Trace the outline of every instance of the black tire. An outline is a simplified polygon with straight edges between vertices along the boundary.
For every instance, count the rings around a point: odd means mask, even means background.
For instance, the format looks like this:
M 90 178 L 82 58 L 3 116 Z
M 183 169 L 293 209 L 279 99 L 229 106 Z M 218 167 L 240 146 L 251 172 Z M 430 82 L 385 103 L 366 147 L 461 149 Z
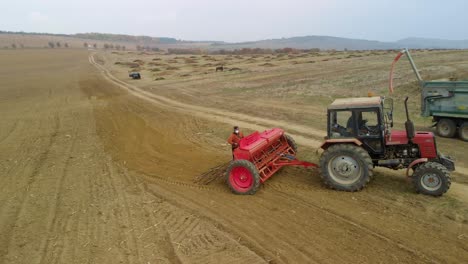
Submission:
M 258 171 L 254 164 L 246 160 L 233 160 L 230 164 L 226 172 L 226 181 L 232 192 L 236 194 L 243 195 L 250 195 L 255 194 L 258 190 L 260 186 L 260 176 Z M 244 176 L 246 180 L 242 179 Z
M 441 137 L 450 138 L 454 137 L 456 130 L 457 129 L 456 124 L 453 120 L 449 119 L 442 119 L 438 121 L 436 129 L 437 134 Z
M 291 136 L 287 135 L 285 135 L 285 137 L 289 145 L 293 149 L 295 153 L 297 153 L 298 149 L 297 143 L 295 141 Z
M 462 139 L 464 141 L 468 141 L 468 121 L 466 121 L 462 123 L 459 128 L 459 135 L 460 139 Z
M 426 162 L 417 167 L 414 172 L 412 176 L 412 181 L 417 193 L 421 193 L 427 195 L 436 196 L 440 196 L 447 192 L 451 185 L 451 181 L 450 174 L 446 167 L 439 163 L 433 162 Z
M 362 148 L 355 145 L 347 144 L 334 144 L 324 151 L 320 159 L 320 176 L 324 184 L 329 188 L 341 191 L 347 191 L 351 192 L 358 191 L 365 187 L 372 177 L 373 175 L 373 165 L 372 160 L 367 151 Z

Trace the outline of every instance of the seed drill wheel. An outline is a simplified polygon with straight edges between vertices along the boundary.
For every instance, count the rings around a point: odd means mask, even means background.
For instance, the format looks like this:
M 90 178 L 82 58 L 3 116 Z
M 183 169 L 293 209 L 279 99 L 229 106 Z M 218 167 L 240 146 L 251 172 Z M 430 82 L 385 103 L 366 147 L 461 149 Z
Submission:
M 260 178 L 259 173 L 256 167 L 250 162 L 246 160 L 236 160 L 232 161 L 228 168 L 226 173 L 227 183 L 230 188 L 234 193 L 243 195 L 254 194 L 256 193 L 260 185 Z
M 451 185 L 451 181 L 449 172 L 446 167 L 438 163 L 434 162 L 426 162 L 416 168 L 412 176 L 412 181 L 415 188 L 418 193 L 434 196 L 440 196 L 447 192 Z
M 298 148 L 297 144 L 294 139 L 290 136 L 289 135 L 285 135 L 285 137 L 289 145 L 294 151 L 296 154 L 298 149 Z
M 449 119 L 442 119 L 438 121 L 436 128 L 437 134 L 442 137 L 450 138 L 454 137 L 457 128 L 455 123 L 453 120 Z
M 320 159 L 320 175 L 325 185 L 330 188 L 341 191 L 348 191 L 352 192 L 361 190 L 370 180 L 373 174 L 373 166 L 372 161 L 368 153 L 363 148 L 349 144 L 338 144 L 330 146 L 327 150 L 325 150 Z

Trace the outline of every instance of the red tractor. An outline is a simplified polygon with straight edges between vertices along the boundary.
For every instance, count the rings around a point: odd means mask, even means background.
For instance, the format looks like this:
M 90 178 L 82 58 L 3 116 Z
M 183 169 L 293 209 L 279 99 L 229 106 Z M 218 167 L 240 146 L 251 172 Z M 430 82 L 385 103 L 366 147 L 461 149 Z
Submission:
M 260 186 L 260 184 L 264 182 L 280 169 L 285 166 L 317 167 L 317 165 L 312 163 L 296 160 L 297 146 L 292 137 L 285 135 L 283 130 L 279 128 L 274 128 L 261 133 L 255 132 L 240 140 L 239 145 L 233 152 L 234 159 L 230 164 L 226 173 L 227 184 L 234 193 L 239 194 L 254 194 Z
M 434 196 L 439 196 L 445 193 L 449 188 L 451 183 L 449 171 L 456 169 L 452 160 L 438 152 L 433 133 L 415 131 L 413 122 L 409 118 L 407 103 L 408 98 L 405 99 L 405 107 L 407 119 L 405 125 L 406 131 L 395 130 L 391 131 L 393 124 L 393 100 L 380 97 L 369 97 L 365 98 L 356 98 L 336 99 L 328 108 L 328 124 L 327 135 L 321 147 L 324 151 L 320 159 L 320 166 L 322 181 L 330 188 L 343 191 L 357 191 L 363 188 L 373 177 L 373 168 L 379 166 L 394 169 L 401 169 L 406 168 L 407 177 L 413 169 L 411 176 L 416 192 Z
M 321 147 L 324 151 L 320 159 L 320 165 L 321 177 L 325 185 L 333 189 L 344 191 L 359 191 L 372 179 L 374 167 L 379 166 L 394 169 L 406 169 L 407 177 L 413 169 L 411 176 L 417 192 L 438 197 L 443 194 L 449 189 L 451 182 L 449 171 L 454 171 L 454 161 L 438 152 L 433 133 L 415 131 L 414 126 L 409 117 L 406 97 L 405 104 L 407 119 L 405 124 L 406 130 L 391 131 L 393 124 L 393 100 L 380 97 L 368 97 L 366 98 L 355 98 L 337 99 L 328 108 L 328 124 L 327 135 Z M 255 132 L 239 141 L 239 146 L 233 152 L 233 158 L 226 172 L 227 184 L 235 194 L 254 194 L 260 186 L 264 182 L 280 169 L 285 166 L 319 167 L 314 163 L 296 160 L 297 146 L 291 137 L 284 134 L 283 129 L 275 128 L 261 133 Z

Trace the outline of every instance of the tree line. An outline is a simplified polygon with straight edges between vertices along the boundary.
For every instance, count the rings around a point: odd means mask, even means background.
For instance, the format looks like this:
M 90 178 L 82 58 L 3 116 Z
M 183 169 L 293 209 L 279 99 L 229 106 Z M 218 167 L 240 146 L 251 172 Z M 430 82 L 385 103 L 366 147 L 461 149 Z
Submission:
M 63 46 L 64 48 L 68 48 L 71 46 L 66 42 L 62 44 L 60 41 L 55 42 L 49 41 L 48 43 L 48 47 L 51 48 L 61 48 Z
M 69 48 L 71 47 L 69 43 L 67 42 L 63 43 L 63 44 L 59 41 L 55 42 L 51 41 L 49 41 L 45 47 L 52 48 L 61 48 L 61 47 L 65 48 Z M 5 46 L 2 48 L 7 49 L 11 48 L 14 49 L 20 48 L 23 49 L 27 47 L 22 43 L 13 43 L 9 46 Z
M 320 48 L 304 49 L 286 48 L 276 49 L 254 48 L 246 48 L 230 50 L 221 49 L 219 50 L 214 50 L 208 51 L 200 49 L 180 48 L 169 48 L 167 53 L 174 54 L 204 54 L 206 53 L 214 55 L 236 55 L 259 54 L 292 54 L 303 53 L 316 52 L 320 52 Z
M 122 50 L 125 51 L 127 49 L 125 45 L 115 44 L 110 44 L 106 43 L 102 45 L 102 48 L 107 49 L 105 50 L 110 49 Z M 96 43 L 91 44 L 87 42 L 84 42 L 83 45 L 84 48 L 92 48 L 96 49 L 98 48 L 98 44 Z

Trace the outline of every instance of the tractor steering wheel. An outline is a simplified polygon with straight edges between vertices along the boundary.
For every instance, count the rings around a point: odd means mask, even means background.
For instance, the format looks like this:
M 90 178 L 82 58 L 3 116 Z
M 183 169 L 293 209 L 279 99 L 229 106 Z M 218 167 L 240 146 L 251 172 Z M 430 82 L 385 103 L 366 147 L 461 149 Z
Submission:
M 363 119 L 360 124 L 360 128 L 358 129 L 362 132 L 361 133 L 369 135 L 370 133 L 374 132 L 367 124 L 368 120 L 367 119 Z
M 365 133 L 363 134 L 370 135 L 377 135 L 379 134 L 379 130 L 378 127 L 372 128 L 371 128 L 366 124 L 365 123 L 362 127 L 363 129 L 361 130 Z

